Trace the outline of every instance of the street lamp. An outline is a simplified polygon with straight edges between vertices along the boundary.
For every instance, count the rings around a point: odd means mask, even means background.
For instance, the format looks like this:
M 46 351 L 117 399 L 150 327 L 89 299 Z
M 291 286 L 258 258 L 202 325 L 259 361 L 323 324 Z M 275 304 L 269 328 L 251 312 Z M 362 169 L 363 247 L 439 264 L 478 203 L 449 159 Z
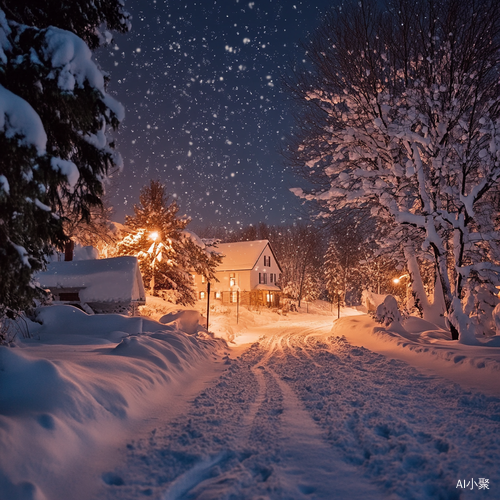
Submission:
M 159 233 L 156 231 L 150 233 L 149 238 L 153 240 L 153 243 L 148 252 L 153 255 L 152 268 L 152 278 L 150 284 L 150 294 L 154 296 L 155 276 L 155 267 L 156 259 L 161 260 L 161 253 L 158 253 L 158 248 L 156 253 L 155 250 L 156 241 L 159 237 Z
M 402 279 L 407 278 L 408 280 L 408 282 L 406 286 L 406 307 L 408 311 L 409 309 L 409 296 L 410 280 L 409 282 L 410 275 L 408 274 L 404 274 L 399 277 L 400 278 L 395 278 L 392 280 L 394 284 L 398 285 L 401 281 Z
M 237 308 L 236 306 L 237 318 L 237 325 L 239 322 L 239 302 L 240 288 L 238 284 L 236 282 L 236 275 L 234 278 L 230 278 L 230 292 L 231 294 L 236 293 L 236 298 L 237 298 L 236 302 Z M 238 283 L 239 281 L 239 276 L 238 278 Z M 232 302 L 232 297 L 231 300 Z

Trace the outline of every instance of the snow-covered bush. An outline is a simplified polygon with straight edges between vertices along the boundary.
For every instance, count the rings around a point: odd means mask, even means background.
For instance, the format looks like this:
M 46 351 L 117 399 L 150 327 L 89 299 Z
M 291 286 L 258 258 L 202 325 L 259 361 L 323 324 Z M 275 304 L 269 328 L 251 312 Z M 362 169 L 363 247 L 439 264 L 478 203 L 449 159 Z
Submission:
M 497 335 L 500 335 L 500 303 L 495 306 L 495 307 L 492 312 L 492 317 L 494 324 L 495 330 Z
M 215 313 L 227 315 L 231 314 L 232 312 L 231 308 L 225 305 L 218 303 L 212 303 L 210 306 L 210 311 Z
M 361 302 L 368 312 L 371 311 L 376 311 L 379 305 L 383 303 L 387 295 L 374 293 L 367 290 L 363 290 L 361 298 Z
M 165 315 L 169 313 L 172 309 L 174 304 L 170 302 L 165 301 L 160 298 L 152 297 L 148 296 L 146 305 L 138 307 L 140 316 L 146 317 L 150 317 L 156 320 Z
M 166 289 L 162 289 L 158 291 L 158 296 L 164 300 L 164 301 L 169 302 L 172 304 L 175 304 L 180 303 L 179 298 L 180 300 L 180 295 L 178 291 L 173 289 L 165 290 Z
M 391 295 L 387 295 L 382 303 L 379 304 L 376 310 L 375 315 L 375 319 L 378 323 L 382 323 L 384 326 L 388 327 L 394 322 L 400 324 L 403 318 L 399 310 L 397 302 L 395 298 Z
M 25 318 L 20 314 L 13 315 L 12 313 L 10 318 L 6 316 L 0 318 L 0 345 L 10 345 L 17 337 L 28 338 L 31 336 Z
M 466 304 L 466 308 L 471 311 L 471 321 L 475 328 L 476 334 L 480 336 L 493 336 L 496 334 L 495 317 L 494 312 L 499 302 L 497 294 L 498 290 L 494 286 L 485 284 L 479 284 L 473 290 L 467 289 L 465 296 L 463 300 Z
M 290 298 L 284 297 L 282 300 L 282 309 L 283 313 L 293 312 L 297 312 L 298 311 L 297 306 L 297 302 L 294 300 Z

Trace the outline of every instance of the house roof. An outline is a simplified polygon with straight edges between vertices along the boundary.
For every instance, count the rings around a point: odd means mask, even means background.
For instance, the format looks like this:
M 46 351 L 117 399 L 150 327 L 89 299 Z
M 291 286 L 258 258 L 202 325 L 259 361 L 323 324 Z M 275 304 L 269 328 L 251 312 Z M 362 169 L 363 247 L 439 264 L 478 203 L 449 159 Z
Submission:
M 81 289 L 79 295 L 82 302 L 126 302 L 144 300 L 146 296 L 139 267 L 136 257 L 123 256 L 108 259 L 61 262 L 54 262 L 47 265 L 47 270 L 37 274 L 36 278 L 42 288 L 48 288 L 52 290 L 74 288 Z
M 268 240 L 257 240 L 253 241 L 249 241 L 230 243 L 222 243 L 218 244 L 216 250 L 224 256 L 222 263 L 217 267 L 217 271 L 227 271 L 250 270 L 254 268 L 265 249 L 268 245 L 281 271 L 281 269 Z
M 271 284 L 257 284 L 253 289 L 253 290 L 272 291 L 276 291 L 280 292 L 281 290 L 281 288 L 275 285 Z

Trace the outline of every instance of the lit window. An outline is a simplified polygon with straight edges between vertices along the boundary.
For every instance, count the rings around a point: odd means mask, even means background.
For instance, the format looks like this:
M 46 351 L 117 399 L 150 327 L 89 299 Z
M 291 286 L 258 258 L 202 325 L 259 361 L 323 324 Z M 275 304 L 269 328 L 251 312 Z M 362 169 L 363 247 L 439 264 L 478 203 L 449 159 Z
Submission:
M 235 303 L 237 302 L 237 292 L 230 292 L 230 302 Z
M 235 286 L 236 282 L 234 277 L 231 277 L 230 280 L 230 286 Z
M 273 294 L 269 293 L 267 295 L 267 302 L 270 303 L 273 301 Z
M 206 292 L 202 291 L 199 293 L 200 299 L 204 299 L 205 297 L 205 293 Z
M 215 297 L 216 299 L 220 299 L 221 297 L 221 293 L 222 292 L 219 291 L 215 292 Z
M 206 279 L 204 275 L 202 275 L 201 278 L 201 282 L 203 285 L 206 281 Z

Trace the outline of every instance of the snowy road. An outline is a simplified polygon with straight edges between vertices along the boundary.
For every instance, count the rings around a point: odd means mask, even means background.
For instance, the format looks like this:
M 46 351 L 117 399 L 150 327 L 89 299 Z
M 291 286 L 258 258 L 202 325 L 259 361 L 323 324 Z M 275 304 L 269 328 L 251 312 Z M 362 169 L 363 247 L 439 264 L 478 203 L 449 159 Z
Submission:
M 458 479 L 487 478 L 494 487 L 500 483 L 497 459 L 500 447 L 500 400 L 466 390 L 442 378 L 423 375 L 407 364 L 352 345 L 331 334 L 331 318 L 315 317 L 313 321 L 303 317 L 299 320 L 283 321 L 255 330 L 261 337 L 236 359 L 227 359 L 227 370 L 207 388 L 191 401 L 185 414 L 150 431 L 148 436 L 127 443 L 127 456 L 122 466 L 103 475 L 105 486 L 98 498 L 119 499 L 230 499 L 433 498 L 467 498 L 473 493 L 495 498 L 499 490 L 468 491 L 456 489 Z

